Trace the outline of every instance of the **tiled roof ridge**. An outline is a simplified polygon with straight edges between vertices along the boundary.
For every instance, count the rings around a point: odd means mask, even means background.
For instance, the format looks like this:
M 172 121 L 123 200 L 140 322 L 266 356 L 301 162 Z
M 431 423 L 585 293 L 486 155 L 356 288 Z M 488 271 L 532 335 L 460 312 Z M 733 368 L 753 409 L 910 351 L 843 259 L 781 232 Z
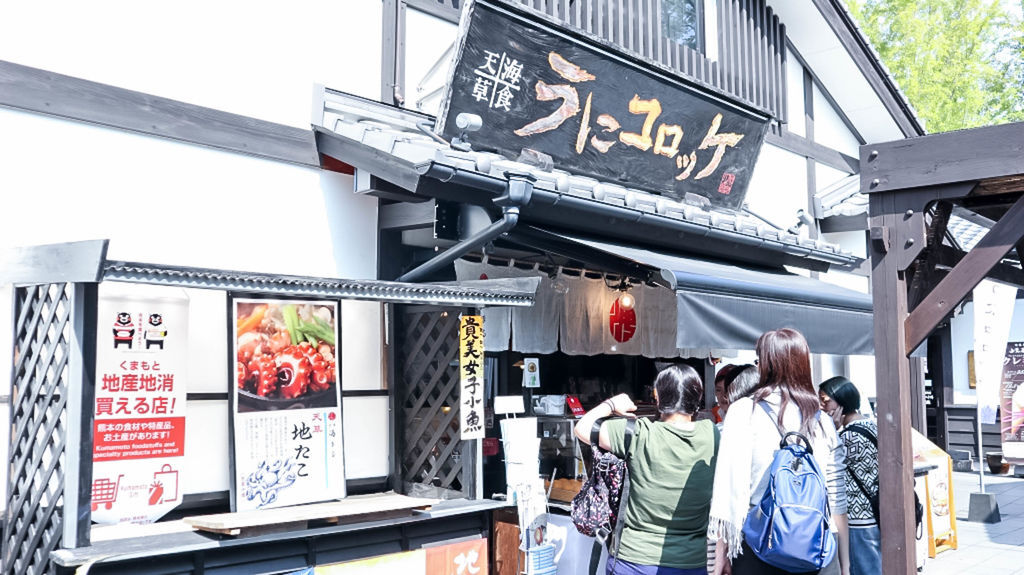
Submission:
M 773 227 L 752 216 L 741 212 L 721 209 L 708 209 L 641 190 L 553 168 L 549 171 L 536 166 L 510 160 L 499 154 L 483 151 L 461 151 L 446 147 L 425 134 L 404 130 L 376 120 L 361 119 L 356 121 L 339 120 L 332 131 L 342 136 L 375 148 L 414 164 L 434 162 L 455 168 L 503 178 L 505 172 L 525 172 L 537 178 L 534 187 L 548 191 L 697 224 L 762 240 L 844 257 L 855 258 L 853 254 L 832 243 L 796 235 Z

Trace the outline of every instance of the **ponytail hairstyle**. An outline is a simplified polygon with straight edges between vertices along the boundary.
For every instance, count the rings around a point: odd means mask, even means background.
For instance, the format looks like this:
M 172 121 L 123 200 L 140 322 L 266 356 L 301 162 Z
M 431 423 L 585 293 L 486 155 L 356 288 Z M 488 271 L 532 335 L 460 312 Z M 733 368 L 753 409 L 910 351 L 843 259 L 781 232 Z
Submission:
M 760 379 L 757 391 L 752 395 L 755 402 L 764 399 L 777 388 L 781 394 L 781 405 L 778 415 L 779 424 L 782 425 L 785 410 L 793 403 L 798 408 L 801 416 L 801 433 L 808 437 L 813 435 L 813 424 L 820 406 L 818 397 L 811 379 L 810 352 L 804 336 L 790 327 L 766 332 L 759 337 L 756 346 Z
M 662 416 L 672 415 L 678 413 L 690 415 L 696 414 L 701 408 L 703 404 L 703 383 L 695 370 L 690 366 L 684 365 L 673 365 L 659 372 L 655 381 L 655 388 L 657 392 L 657 407 Z

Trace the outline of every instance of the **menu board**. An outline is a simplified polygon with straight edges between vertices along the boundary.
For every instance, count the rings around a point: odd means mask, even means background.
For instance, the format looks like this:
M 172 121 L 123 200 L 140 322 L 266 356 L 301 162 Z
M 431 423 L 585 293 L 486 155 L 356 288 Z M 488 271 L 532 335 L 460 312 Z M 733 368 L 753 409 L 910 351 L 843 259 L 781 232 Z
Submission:
M 158 519 L 181 503 L 181 470 L 185 451 L 186 379 L 189 301 L 182 291 L 138 286 L 104 286 L 100 290 L 97 313 L 96 374 L 93 446 L 92 520 L 102 525 L 123 522 L 148 523 Z
M 346 495 L 337 343 L 338 339 L 338 304 L 331 301 L 231 299 L 233 372 L 235 382 L 232 386 L 232 419 L 234 463 L 233 509 L 240 511 L 278 507 L 341 498 Z

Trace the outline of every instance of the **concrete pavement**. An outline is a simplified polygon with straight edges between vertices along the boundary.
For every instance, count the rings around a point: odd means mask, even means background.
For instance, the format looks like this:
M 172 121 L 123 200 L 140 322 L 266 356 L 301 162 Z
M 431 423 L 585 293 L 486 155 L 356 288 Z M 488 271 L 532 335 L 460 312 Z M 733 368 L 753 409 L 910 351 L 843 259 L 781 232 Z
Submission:
M 954 472 L 953 477 L 958 533 L 958 549 L 941 553 L 934 559 L 927 559 L 923 572 L 927 575 L 995 574 L 1002 575 L 1024 574 L 1024 480 L 1009 476 L 994 476 L 986 474 L 985 479 L 986 492 L 996 494 L 1002 521 L 994 524 L 971 523 L 967 521 L 970 498 L 970 494 L 978 490 L 978 473 Z

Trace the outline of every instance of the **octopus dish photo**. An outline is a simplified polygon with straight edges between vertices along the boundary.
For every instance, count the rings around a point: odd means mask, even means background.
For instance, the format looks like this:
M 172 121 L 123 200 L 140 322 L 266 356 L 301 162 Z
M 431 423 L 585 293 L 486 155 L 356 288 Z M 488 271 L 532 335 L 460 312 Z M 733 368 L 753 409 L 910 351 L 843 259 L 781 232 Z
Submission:
M 335 325 L 336 307 L 332 304 L 243 301 L 236 301 L 235 347 L 236 376 L 238 411 L 243 412 L 324 407 L 335 407 L 337 403 L 337 366 Z

